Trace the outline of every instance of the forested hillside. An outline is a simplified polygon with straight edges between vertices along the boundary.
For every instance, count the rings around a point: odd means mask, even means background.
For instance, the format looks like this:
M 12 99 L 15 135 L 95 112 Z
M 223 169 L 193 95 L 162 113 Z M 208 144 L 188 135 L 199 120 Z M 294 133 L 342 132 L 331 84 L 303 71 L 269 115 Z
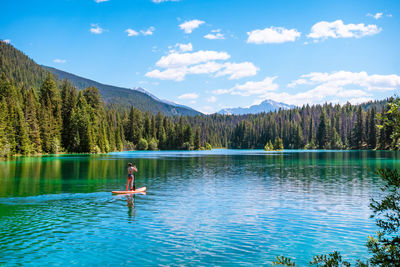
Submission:
M 25 66 L 20 68 L 3 67 L 0 79 L 0 156 L 9 156 L 17 154 L 30 155 L 28 154 L 65 152 L 96 153 L 125 150 L 190 149 L 203 149 L 212 147 L 249 148 L 263 148 L 267 143 L 282 139 L 284 148 L 304 149 L 398 149 L 400 133 L 399 125 L 399 99 L 371 102 L 360 105 L 334 105 L 330 104 L 298 107 L 293 109 L 252 115 L 225 115 L 167 116 L 160 112 L 156 114 L 142 111 L 132 106 L 103 103 L 101 92 L 93 85 L 79 91 L 68 79 L 61 82 L 53 78 L 52 74 L 44 72 L 42 68 L 26 63 L 30 61 L 19 54 L 10 53 L 16 57 L 8 59 L 1 53 L 1 60 Z M 45 80 L 39 82 L 43 75 Z M 30 72 L 29 67 L 35 68 Z
M 116 104 L 122 106 L 133 106 L 143 111 L 149 111 L 154 114 L 160 113 L 171 116 L 176 115 L 197 115 L 201 113 L 188 107 L 164 102 L 142 91 L 135 90 L 108 85 L 103 84 L 87 79 L 59 70 L 53 68 L 41 66 L 37 64 L 27 56 L 9 44 L 0 41 L 0 73 L 4 73 L 7 78 L 14 83 L 17 87 L 22 86 L 29 86 L 37 89 L 41 86 L 49 71 L 53 73 L 54 80 L 60 88 L 64 79 L 68 79 L 73 86 L 80 90 L 90 87 L 95 87 L 99 90 L 104 102 L 111 104 Z
M 145 92 L 146 91 L 140 87 L 141 91 L 137 90 L 113 86 L 99 83 L 95 81 L 53 68 L 47 67 L 43 67 L 45 68 L 61 80 L 68 79 L 72 85 L 82 90 L 88 87 L 96 87 L 99 91 L 105 103 L 123 106 L 132 106 L 143 111 L 148 111 L 154 114 L 160 112 L 165 115 L 186 115 L 191 116 L 200 114 L 200 112 L 186 106 L 176 105 L 164 102 Z

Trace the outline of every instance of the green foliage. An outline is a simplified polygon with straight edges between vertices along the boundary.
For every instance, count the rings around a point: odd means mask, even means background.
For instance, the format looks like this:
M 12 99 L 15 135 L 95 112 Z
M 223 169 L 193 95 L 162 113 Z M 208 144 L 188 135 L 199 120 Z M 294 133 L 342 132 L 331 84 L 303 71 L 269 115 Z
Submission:
M 379 127 L 381 134 L 381 143 L 390 143 L 386 145 L 390 148 L 398 150 L 400 149 L 400 97 L 395 99 L 391 99 L 388 104 L 386 109 L 382 113 L 380 117 L 381 123 Z
M 189 142 L 185 142 L 182 146 L 182 149 L 185 150 L 191 150 L 191 146 Z
M 31 145 L 31 153 L 41 153 L 42 147 L 40 135 L 39 116 L 39 110 L 40 106 L 39 102 L 38 97 L 34 89 L 27 89 L 23 91 L 23 104 L 24 102 L 23 108 L 24 116 L 26 121 L 29 138 Z
M 211 144 L 207 143 L 205 145 L 205 149 L 208 150 L 212 150 L 212 148 Z
M 76 107 L 73 111 L 72 116 L 72 129 L 71 129 L 74 134 L 74 142 L 71 148 L 72 152 L 88 153 L 92 153 L 96 152 L 94 143 L 91 123 L 91 119 L 89 111 L 89 107 L 83 94 L 81 90 L 78 95 Z
M 158 144 L 156 139 L 155 138 L 151 138 L 149 142 L 148 143 L 148 150 L 158 150 Z
M 314 256 L 312 261 L 309 263 L 312 265 L 314 265 L 322 267 L 335 267 L 344 266 L 348 267 L 352 265 L 350 263 L 346 261 L 342 261 L 342 258 L 340 254 L 336 251 L 332 252 L 334 253 L 329 253 L 329 255 L 318 255 Z
M 65 80 L 62 86 L 61 92 L 62 104 L 61 111 L 62 109 L 62 125 L 61 138 L 61 142 L 64 148 L 68 151 L 72 152 L 74 149 L 73 143 L 75 131 L 74 130 L 72 116 L 73 112 L 75 112 L 77 101 L 77 92 L 75 88 L 66 80 Z
M 275 261 L 272 262 L 274 266 L 275 265 L 282 265 L 290 267 L 292 267 L 290 266 L 294 267 L 298 266 L 295 262 L 291 260 L 291 259 L 284 256 L 277 256 Z
M 35 88 L 39 88 L 47 75 L 48 71 L 41 66 L 37 64 L 20 51 L 14 48 L 11 44 L 7 44 L 4 42 L 0 42 L 0 73 L 3 73 L 8 80 L 12 81 L 18 87 L 26 86 L 30 86 Z
M 400 266 L 400 238 L 399 234 L 400 224 L 400 174 L 397 170 L 385 169 L 380 169 L 376 172 L 386 183 L 381 189 L 383 197 L 379 200 L 372 200 L 370 206 L 373 211 L 373 215 L 371 217 L 375 218 L 377 226 L 382 229 L 377 233 L 377 237 L 369 237 L 367 244 L 368 249 L 373 255 L 370 261 L 373 265 L 392 266 Z
M 379 169 L 376 173 L 382 178 L 385 183 L 381 188 L 382 196 L 379 200 L 372 199 L 370 204 L 373 214 L 371 217 L 376 219 L 376 224 L 381 230 L 377 232 L 377 237 L 369 236 L 366 246 L 373 256 L 366 263 L 358 260 L 355 265 L 360 267 L 375 266 L 400 266 L 400 238 L 399 234 L 400 226 L 400 174 L 398 170 L 388 169 Z M 352 265 L 348 262 L 343 260 L 339 252 L 335 251 L 327 255 L 316 255 L 310 263 L 312 265 L 331 267 L 348 266 Z M 288 258 L 282 256 L 277 262 L 283 265 L 286 263 Z M 288 261 L 292 264 L 295 262 Z
M 266 144 L 264 148 L 265 151 L 271 151 L 275 148 L 273 148 L 273 145 L 270 139 Z
M 147 143 L 146 139 L 142 138 L 139 141 L 138 146 L 137 144 L 137 149 L 140 150 L 147 150 L 148 148 L 148 141 Z
M 281 138 L 279 137 L 277 137 L 274 142 L 273 146 L 273 150 L 279 151 L 277 150 L 283 150 L 284 148 L 283 142 Z
M 313 139 L 312 141 L 305 146 L 305 149 L 310 150 L 317 149 L 317 145 L 315 143 Z
M 67 79 L 76 87 L 80 90 L 90 87 L 96 87 L 99 91 L 102 97 L 106 103 L 117 105 L 121 107 L 129 107 L 133 106 L 138 109 L 144 112 L 150 112 L 153 114 L 161 113 L 168 116 L 180 115 L 189 116 L 199 115 L 200 113 L 190 108 L 173 105 L 157 100 L 153 97 L 141 91 L 141 88 L 137 88 L 140 90 L 133 90 L 129 88 L 125 88 L 109 85 L 98 83 L 98 82 L 81 77 L 50 67 L 44 67 L 43 69 L 52 73 L 61 79 Z
M 316 138 L 317 144 L 319 149 L 326 149 L 331 148 L 329 144 L 331 139 L 331 126 L 328 118 L 324 110 L 321 114 L 320 118 L 320 122 L 317 131 Z
M 368 112 L 366 123 L 367 121 L 366 128 L 366 140 L 368 148 L 369 149 L 375 149 L 377 145 L 377 127 L 376 114 L 376 110 L 377 109 L 373 108 Z
M 201 147 L 201 132 L 199 127 L 197 127 L 195 132 L 194 141 L 194 148 L 195 150 L 199 150 Z
M 350 143 L 351 148 L 356 149 L 362 149 L 363 147 L 364 135 L 363 120 L 363 116 L 361 107 L 359 107 L 357 108 L 356 117 L 356 122 L 351 132 Z
M 60 143 L 61 137 L 62 120 L 61 117 L 61 100 L 60 93 L 54 80 L 51 74 L 48 74 L 42 85 L 40 89 L 40 98 L 41 112 L 40 117 L 41 125 L 40 123 L 41 128 L 42 150 L 47 153 L 57 153 L 60 147 L 58 144 Z

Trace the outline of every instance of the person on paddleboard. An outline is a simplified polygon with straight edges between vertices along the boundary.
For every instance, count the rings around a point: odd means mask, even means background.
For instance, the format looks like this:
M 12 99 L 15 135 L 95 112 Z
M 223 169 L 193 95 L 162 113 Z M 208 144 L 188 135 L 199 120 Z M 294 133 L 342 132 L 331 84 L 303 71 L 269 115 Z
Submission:
M 126 191 L 128 191 L 129 183 L 131 184 L 130 188 L 133 192 L 135 190 L 134 181 L 135 178 L 133 173 L 138 171 L 136 166 L 131 163 L 128 163 L 128 173 L 127 182 Z

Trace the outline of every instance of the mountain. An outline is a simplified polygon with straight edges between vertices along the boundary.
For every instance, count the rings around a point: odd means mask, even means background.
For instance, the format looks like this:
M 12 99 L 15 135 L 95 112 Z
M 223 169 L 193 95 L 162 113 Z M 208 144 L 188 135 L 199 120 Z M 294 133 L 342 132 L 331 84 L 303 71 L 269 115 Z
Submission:
M 284 103 L 278 102 L 271 100 L 266 100 L 264 101 L 258 105 L 253 105 L 247 108 L 240 108 L 242 107 L 234 108 L 229 108 L 223 109 L 218 112 L 218 114 L 229 115 L 236 115 L 251 114 L 255 114 L 264 112 L 266 113 L 272 111 L 274 111 L 280 109 L 290 109 L 296 107 L 293 105 L 289 105 Z
M 60 85 L 63 79 L 67 78 L 71 83 L 79 89 L 83 89 L 90 86 L 94 86 L 98 88 L 104 102 L 118 105 L 125 107 L 133 106 L 143 111 L 149 111 L 154 114 L 160 112 L 165 115 L 187 115 L 192 116 L 202 114 L 191 108 L 171 102 L 159 99 L 142 88 L 137 87 L 133 89 L 118 87 L 104 84 L 53 68 L 39 65 L 22 52 L 11 45 L 4 42 L 0 41 L 0 74 L 4 73 L 8 79 L 13 81 L 18 86 L 26 86 L 33 87 L 37 89 L 41 86 L 49 71 L 53 74 L 58 85 Z
M 87 79 L 52 67 L 42 66 L 61 80 L 67 79 L 75 86 L 79 89 L 83 89 L 92 86 L 97 87 L 105 103 L 115 104 L 125 106 L 133 106 L 143 111 L 149 111 L 155 114 L 159 112 L 163 113 L 165 115 L 188 115 L 192 116 L 201 114 L 201 113 L 189 107 L 160 99 L 140 87 L 137 87 L 132 89 L 126 88 L 103 84 L 89 79 Z

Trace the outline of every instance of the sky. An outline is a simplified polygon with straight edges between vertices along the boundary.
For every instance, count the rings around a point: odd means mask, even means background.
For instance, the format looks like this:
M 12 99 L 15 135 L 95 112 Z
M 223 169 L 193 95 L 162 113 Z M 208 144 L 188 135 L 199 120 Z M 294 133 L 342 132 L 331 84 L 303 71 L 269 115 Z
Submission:
M 400 82 L 400 1 L 364 1 L 337 0 L 333 1 L 247 0 L 59 0 L 0 0 L 2 12 L 0 19 L 0 39 L 15 46 L 39 64 L 53 67 L 106 84 L 129 88 L 142 87 L 159 98 L 186 105 L 205 113 L 212 113 L 228 107 L 247 107 L 267 99 L 294 105 L 331 103 L 359 103 L 375 99 L 380 99 L 399 94 Z

